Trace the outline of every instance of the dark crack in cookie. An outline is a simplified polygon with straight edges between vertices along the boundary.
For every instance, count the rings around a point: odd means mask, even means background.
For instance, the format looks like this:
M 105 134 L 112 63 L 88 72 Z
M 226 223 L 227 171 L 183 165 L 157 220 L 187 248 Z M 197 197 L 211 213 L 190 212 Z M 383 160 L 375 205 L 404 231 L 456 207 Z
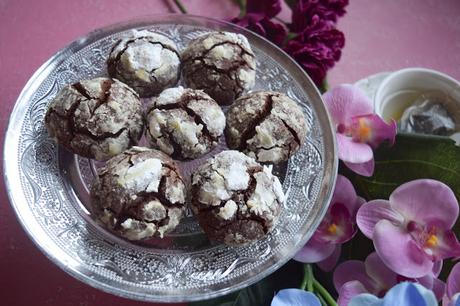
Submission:
M 217 145 L 219 138 L 223 133 L 225 126 L 225 116 L 219 105 L 208 95 L 201 90 L 185 89 L 181 87 L 165 89 L 158 97 L 154 98 L 147 115 L 147 124 L 146 135 L 152 147 L 159 149 L 176 159 L 191 159 L 196 158 L 208 152 Z
M 227 114 L 227 122 L 225 133 L 227 144 L 229 148 L 238 150 L 246 153 L 260 162 L 268 162 L 275 163 L 287 160 L 291 156 L 299 150 L 300 146 L 304 144 L 307 133 L 307 125 L 305 117 L 299 105 L 287 96 L 278 92 L 262 91 L 249 94 L 238 99 L 230 108 Z
M 96 218 L 100 223 L 111 231 L 129 240 L 140 240 L 149 238 L 155 235 L 163 237 L 165 233 L 172 231 L 179 223 L 184 213 L 185 195 L 185 185 L 175 162 L 162 152 L 140 147 L 134 147 L 111 159 L 100 169 L 97 180 L 91 191 L 91 203 L 93 212 Z
M 183 63 L 182 73 L 185 80 L 189 87 L 203 90 L 216 100 L 220 105 L 229 105 L 246 90 L 248 90 L 253 87 L 255 82 L 256 64 L 254 54 L 246 38 L 240 34 L 225 32 L 212 32 L 212 33 L 201 36 L 192 41 L 184 51 L 182 55 Z
M 207 161 L 192 175 L 192 185 L 191 189 L 192 201 L 192 208 L 208 238 L 231 245 L 242 245 L 265 237 L 273 228 L 278 219 L 284 198 L 284 194 L 278 178 L 271 173 L 271 169 L 258 163 L 253 159 L 238 151 L 223 151 Z
M 85 80 L 64 87 L 57 95 L 49 105 L 45 118 L 45 124 L 49 134 L 60 144 L 73 153 L 98 160 L 105 160 L 122 152 L 131 146 L 136 145 L 143 132 L 143 108 L 138 96 L 131 88 L 119 81 L 106 78 L 96 78 L 89 80 Z
M 178 81 L 180 69 L 180 56 L 176 44 L 166 36 L 146 30 L 138 31 L 134 30 L 131 35 L 120 40 L 113 46 L 107 61 L 107 68 L 109 75 L 122 81 L 130 86 L 142 97 L 150 97 L 158 94 L 164 89 L 175 85 Z

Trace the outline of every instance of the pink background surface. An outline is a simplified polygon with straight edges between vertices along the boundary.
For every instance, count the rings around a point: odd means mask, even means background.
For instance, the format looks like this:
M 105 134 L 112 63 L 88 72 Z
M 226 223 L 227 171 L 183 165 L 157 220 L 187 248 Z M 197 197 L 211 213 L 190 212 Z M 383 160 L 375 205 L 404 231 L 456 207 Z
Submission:
M 352 83 L 371 74 L 383 71 L 391 71 L 406 67 L 417 66 L 433 68 L 460 80 L 460 0 L 383 0 L 379 1 L 351 0 L 347 14 L 339 23 L 339 28 L 346 34 L 346 44 L 341 61 L 330 71 L 328 79 L 332 86 L 341 83 Z M 174 6 L 163 0 L 82 0 L 78 1 L 64 0 L 0 0 L 0 128 L 2 132 L 0 148 L 3 153 L 3 136 L 9 115 L 22 88 L 37 68 L 51 56 L 73 40 L 95 28 L 149 14 L 175 12 Z M 8 202 L 3 181 L 0 188 L 0 305 L 79 305 L 83 306 L 126 305 L 148 305 L 140 302 L 130 301 L 101 292 L 74 279 L 59 269 L 37 250 L 20 227 Z M 227 18 L 238 14 L 238 9 L 231 0 L 183 0 L 190 13 L 218 18 Z M 291 14 L 285 7 L 280 17 L 287 21 Z

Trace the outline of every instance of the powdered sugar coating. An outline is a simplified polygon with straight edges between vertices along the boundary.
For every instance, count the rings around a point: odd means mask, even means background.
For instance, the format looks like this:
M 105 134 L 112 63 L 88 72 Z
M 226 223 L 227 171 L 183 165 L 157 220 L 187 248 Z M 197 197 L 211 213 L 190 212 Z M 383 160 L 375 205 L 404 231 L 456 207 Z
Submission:
M 108 229 L 130 240 L 139 240 L 149 238 L 157 234 L 161 237 L 166 233 L 172 231 L 178 224 L 183 215 L 185 200 L 185 185 L 174 161 L 160 151 L 137 147 L 133 147 L 121 154 L 110 159 L 98 174 L 98 178 L 91 191 L 91 203 L 93 211 L 98 221 Z
M 163 35 L 146 30 L 139 31 L 133 30 L 129 35 L 119 41 L 114 45 L 107 61 L 108 72 L 110 76 L 121 80 L 137 91 L 141 97 L 148 97 L 157 94 L 167 87 L 173 86 L 178 82 L 180 63 L 180 58 L 177 47 L 173 41 Z
M 247 40 L 243 35 L 229 32 L 212 32 L 194 39 L 184 51 L 182 55 L 183 61 L 183 68 L 182 72 L 186 82 L 191 88 L 202 89 L 220 104 L 225 105 L 229 105 L 246 90 L 250 89 L 254 86 L 255 80 L 256 64 L 254 54 Z
M 49 134 L 59 143 L 71 151 L 82 156 L 99 160 L 105 160 L 120 153 L 131 146 L 137 144 L 143 130 L 143 108 L 138 96 L 131 88 L 119 81 L 106 78 L 96 78 L 89 80 L 83 80 L 74 84 L 66 86 L 61 90 L 49 105 L 45 118 L 45 124 Z
M 225 115 L 217 103 L 210 97 L 201 90 L 185 89 L 181 87 L 167 89 L 158 96 L 152 100 L 147 116 L 147 126 L 146 135 L 152 147 L 159 149 L 169 155 L 179 159 L 191 159 L 196 158 L 208 152 L 217 145 L 218 139 L 223 133 L 225 126 Z
M 272 229 L 278 218 L 282 204 L 285 199 L 280 183 L 277 177 L 271 173 L 271 169 L 258 163 L 252 158 L 240 152 L 231 150 L 219 153 L 199 167 L 192 177 L 192 208 L 206 234 L 212 239 L 229 244 L 244 244 L 262 238 Z
M 270 162 L 275 163 L 287 160 L 291 156 L 296 152 L 305 141 L 308 129 L 305 117 L 299 105 L 287 96 L 279 92 L 261 91 L 249 94 L 238 99 L 230 108 L 227 114 L 227 124 L 225 133 L 228 146 L 232 149 L 237 149 L 244 152 L 262 162 Z

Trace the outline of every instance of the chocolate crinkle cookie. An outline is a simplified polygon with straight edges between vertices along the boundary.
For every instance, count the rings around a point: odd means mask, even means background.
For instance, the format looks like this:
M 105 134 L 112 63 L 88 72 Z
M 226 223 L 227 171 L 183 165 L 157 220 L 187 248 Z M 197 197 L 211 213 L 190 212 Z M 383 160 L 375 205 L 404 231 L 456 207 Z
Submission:
M 122 152 L 137 143 L 143 132 L 143 108 L 138 96 L 131 88 L 119 81 L 106 78 L 94 78 L 96 79 L 85 80 L 64 87 L 57 95 L 49 105 L 45 118 L 45 124 L 50 136 L 55 138 L 57 142 L 73 153 L 98 160 L 105 160 Z
M 225 116 L 219 105 L 208 95 L 201 90 L 185 89 L 181 87 L 165 89 L 158 97 L 154 98 L 150 106 L 147 116 L 147 127 L 146 132 L 147 138 L 153 147 L 161 150 L 174 158 L 181 159 L 191 159 L 196 158 L 208 152 L 217 145 L 219 137 L 222 135 L 225 127 Z
M 130 86 L 142 97 L 149 97 L 158 94 L 164 89 L 175 85 L 178 81 L 180 69 L 180 56 L 176 44 L 166 36 L 146 30 L 138 31 L 134 30 L 131 35 L 120 40 L 113 46 L 107 61 L 107 69 L 110 76 L 118 79 L 124 82 Z
M 231 106 L 227 114 L 227 124 L 225 132 L 227 144 L 229 148 L 238 150 L 246 153 L 260 162 L 268 162 L 275 163 L 287 160 L 291 156 L 299 150 L 300 146 L 304 144 L 307 133 L 307 125 L 305 117 L 299 105 L 287 96 L 278 92 L 262 91 L 260 92 L 255 92 L 240 98 Z
M 172 231 L 178 224 L 183 215 L 185 199 L 185 185 L 178 169 L 173 160 L 160 151 L 139 147 L 134 147 L 111 159 L 99 171 L 97 179 L 91 190 L 91 202 L 92 210 L 96 218 L 100 223 L 111 231 L 130 240 L 139 240 L 149 238 L 155 235 L 162 237 L 166 233 Z
M 201 226 L 210 239 L 232 245 L 242 245 L 262 238 L 270 232 L 277 220 L 285 197 L 280 183 L 277 177 L 271 173 L 270 168 L 261 165 L 253 159 L 238 151 L 223 151 L 207 161 L 192 175 L 192 185 L 191 189 L 192 201 L 192 208 Z
M 182 55 L 183 63 L 182 73 L 187 84 L 190 87 L 203 90 L 216 100 L 220 105 L 229 105 L 246 90 L 248 90 L 254 86 L 255 81 L 256 63 L 254 54 L 246 38 L 240 34 L 225 32 L 214 32 L 201 36 L 192 41 L 184 51 Z

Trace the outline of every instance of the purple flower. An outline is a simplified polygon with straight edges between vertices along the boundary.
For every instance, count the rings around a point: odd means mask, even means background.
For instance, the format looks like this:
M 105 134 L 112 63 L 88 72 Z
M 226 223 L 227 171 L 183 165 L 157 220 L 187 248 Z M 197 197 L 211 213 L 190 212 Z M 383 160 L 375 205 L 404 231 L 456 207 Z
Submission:
M 352 299 L 348 306 L 396 306 L 437 306 L 438 304 L 433 293 L 422 286 L 409 282 L 403 282 L 394 287 L 387 293 L 383 299 L 380 299 L 373 295 L 364 293 L 357 296 Z
M 279 0 L 258 1 L 254 0 L 247 0 L 247 12 L 245 16 L 234 18 L 230 21 L 248 29 L 268 39 L 278 45 L 282 44 L 286 36 L 286 29 L 280 24 L 272 21 L 271 18 L 277 15 L 281 10 L 281 5 Z
M 359 207 L 365 201 L 357 196 L 352 184 L 345 176 L 338 175 L 335 188 L 328 211 L 312 237 L 302 249 L 295 255 L 294 259 L 298 261 L 309 263 L 318 263 L 323 270 L 328 271 L 334 267 L 340 255 L 340 245 L 350 240 L 356 234 L 355 221 L 356 213 Z
M 271 306 L 322 306 L 319 300 L 313 293 L 307 292 L 303 290 L 297 289 L 283 289 L 276 294 L 272 301 Z
M 446 258 L 460 256 L 460 244 L 451 229 L 455 223 L 459 213 L 458 203 L 454 194 L 449 187 L 438 181 L 427 179 L 422 179 L 405 183 L 393 191 L 388 201 L 384 200 L 374 200 L 362 205 L 357 214 L 357 223 L 363 234 L 372 239 L 376 250 L 382 260 L 390 269 L 403 276 L 413 278 L 423 277 L 432 271 L 437 262 Z
M 334 27 L 337 21 L 338 17 L 342 16 L 346 13 L 345 8 L 348 4 L 348 0 L 299 0 L 293 9 L 292 14 L 292 22 L 289 29 L 293 32 L 301 32 L 306 28 L 311 26 L 311 22 L 316 16 L 320 19 L 326 22 L 329 27 Z
M 443 299 L 443 306 L 457 306 L 460 302 L 460 263 L 457 263 L 452 269 L 448 277 L 447 282 L 446 291 L 445 295 Z
M 341 50 L 344 46 L 345 42 L 344 34 L 338 30 L 329 26 L 327 20 L 322 20 L 319 16 L 315 15 L 310 21 L 310 25 L 302 30 L 295 38 L 291 39 L 283 49 L 290 55 L 305 69 L 307 73 L 316 85 L 320 86 L 325 78 L 327 71 L 341 58 Z
M 281 10 L 281 1 L 279 0 L 262 0 L 264 1 L 256 0 L 247 0 L 246 9 L 247 13 L 249 14 L 251 13 L 260 14 L 269 18 L 275 17 Z
M 284 27 L 280 24 L 272 21 L 268 18 L 259 14 L 254 14 L 250 13 L 242 18 L 233 18 L 232 22 L 248 29 L 268 39 L 274 43 L 278 45 L 282 44 L 286 37 L 286 31 Z
M 349 168 L 359 174 L 366 176 L 372 175 L 374 170 L 374 161 L 372 148 L 376 147 L 382 142 L 387 140 L 393 145 L 396 133 L 396 124 L 394 120 L 389 124 L 385 123 L 382 119 L 373 113 L 373 109 L 371 102 L 359 88 L 353 85 L 344 84 L 334 88 L 324 94 L 323 98 L 335 125 L 338 150 L 338 156 L 345 164 Z
M 439 300 L 441 299 L 445 286 L 443 282 L 437 279 L 442 267 L 441 261 L 436 265 L 435 270 L 422 278 L 416 279 L 408 279 L 397 274 L 384 265 L 376 252 L 369 254 L 364 263 L 357 260 L 351 260 L 341 263 L 334 272 L 333 279 L 335 288 L 339 294 L 338 303 L 341 306 L 348 305 L 349 301 L 356 295 L 364 293 L 369 293 L 382 298 L 390 288 L 402 281 L 409 281 L 418 283 L 429 289 L 434 291 Z
M 292 18 L 292 22 L 289 26 L 290 31 L 299 34 L 288 42 L 284 49 L 290 55 L 305 69 L 316 85 L 320 86 L 325 78 L 327 72 L 341 58 L 341 50 L 344 46 L 345 40 L 343 33 L 335 28 L 338 17 L 345 14 L 345 7 L 348 3 L 348 0 L 299 0 L 293 10 Z

